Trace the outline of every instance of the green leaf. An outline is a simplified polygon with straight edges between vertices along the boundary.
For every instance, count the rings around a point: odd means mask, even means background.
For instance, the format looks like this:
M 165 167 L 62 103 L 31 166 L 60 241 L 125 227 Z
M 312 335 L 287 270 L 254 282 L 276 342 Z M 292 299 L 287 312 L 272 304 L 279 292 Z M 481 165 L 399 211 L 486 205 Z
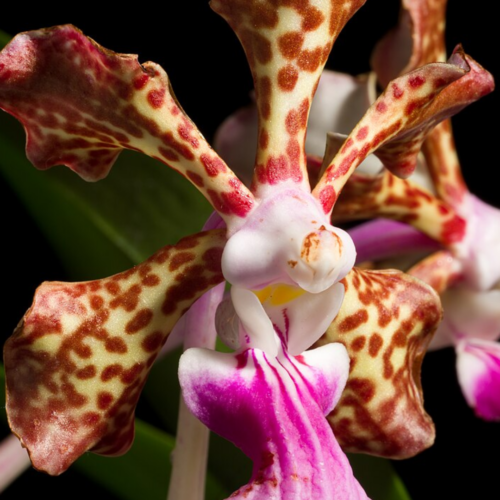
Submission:
M 355 475 L 365 490 L 369 498 L 373 500 L 411 500 L 410 496 L 405 487 L 402 481 L 397 474 L 389 460 L 377 457 L 359 454 L 347 454 Z
M 185 179 L 176 172 L 154 160 L 134 152 L 123 151 L 107 179 L 89 185 L 65 167 L 57 167 L 47 172 L 39 172 L 26 160 L 24 152 L 24 132 L 12 117 L 0 113 L 0 170 L 41 228 L 74 279 L 86 279 L 102 277 L 118 272 L 144 260 L 162 246 L 174 243 L 184 236 L 199 231 L 210 212 L 210 206 L 200 193 Z
M 2 30 L 0 28 L 0 49 L 2 48 L 10 41 L 11 37 L 11 36 L 6 33 Z
M 175 445 L 175 441 L 173 437 L 136 418 L 136 436 L 132 448 L 124 456 L 113 458 L 103 457 L 89 453 L 82 457 L 76 462 L 75 466 L 95 481 L 108 489 L 125 500 L 164 500 L 167 493 L 171 470 L 170 457 Z M 212 476 L 207 475 L 206 500 L 219 500 L 228 496 L 230 492 L 224 489 Z

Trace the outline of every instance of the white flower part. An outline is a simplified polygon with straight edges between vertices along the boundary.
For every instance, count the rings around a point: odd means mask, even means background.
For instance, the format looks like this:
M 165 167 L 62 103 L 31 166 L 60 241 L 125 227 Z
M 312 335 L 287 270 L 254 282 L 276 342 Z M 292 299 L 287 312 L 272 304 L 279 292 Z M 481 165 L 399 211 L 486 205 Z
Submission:
M 354 129 L 376 98 L 376 74 L 372 73 L 355 77 L 343 73 L 325 70 L 322 74 L 312 104 L 307 128 L 306 147 L 307 153 L 322 157 L 325 153 L 327 138 L 327 133 L 334 133 L 345 138 Z M 357 167 L 357 172 L 369 175 L 376 175 L 382 171 L 383 165 L 375 155 L 371 154 Z M 342 139 L 338 149 L 344 141 Z
M 273 284 L 280 283 L 299 287 L 311 293 L 319 293 L 329 288 L 344 277 L 353 268 L 356 253 L 351 237 L 344 231 L 331 225 L 316 199 L 309 193 L 290 187 L 283 187 L 262 201 L 247 220 L 229 239 L 225 247 L 222 258 L 222 269 L 224 276 L 232 285 L 253 290 L 258 290 Z
M 280 290 L 275 294 L 271 289 L 269 297 L 263 303 L 264 310 L 269 316 L 275 328 L 283 335 L 288 351 L 291 355 L 296 356 L 305 351 L 322 336 L 339 312 L 344 298 L 345 290 L 343 283 L 336 283 L 326 290 L 318 294 L 303 293 L 289 301 L 283 302 L 280 298 Z M 293 289 L 290 293 L 293 297 Z
M 467 233 L 465 239 L 457 247 L 457 256 L 462 263 L 464 276 L 468 285 L 477 290 L 490 290 L 500 279 L 500 210 L 485 203 L 474 196 L 469 194 L 470 213 L 467 217 Z
M 430 349 L 436 349 L 456 344 L 465 338 L 473 338 L 488 341 L 492 341 L 500 338 L 500 288 L 482 292 L 475 291 L 463 285 L 459 285 L 444 292 L 441 297 L 442 302 L 445 313 L 444 318 L 431 342 Z
M 231 297 L 235 311 L 240 321 L 239 331 L 240 335 L 239 349 L 243 351 L 249 348 L 256 348 L 273 357 L 277 357 L 279 344 L 272 322 L 264 310 L 257 296 L 249 290 L 234 286 L 231 289 Z

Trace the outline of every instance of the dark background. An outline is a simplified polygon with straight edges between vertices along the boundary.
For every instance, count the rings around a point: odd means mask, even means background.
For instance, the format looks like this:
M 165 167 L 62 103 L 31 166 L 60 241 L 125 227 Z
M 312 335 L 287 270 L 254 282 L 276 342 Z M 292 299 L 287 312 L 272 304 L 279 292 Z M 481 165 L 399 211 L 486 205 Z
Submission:
M 23 31 L 65 23 L 73 23 L 105 47 L 118 52 L 138 53 L 141 63 L 150 60 L 160 63 L 168 73 L 177 97 L 187 113 L 210 141 L 218 124 L 233 111 L 248 103 L 252 82 L 241 47 L 226 23 L 210 10 L 205 0 L 164 3 L 166 14 L 145 1 L 133 10 L 115 12 L 107 18 L 97 7 L 68 2 L 63 9 L 42 9 L 28 12 L 24 3 L 9 4 L 10 16 L 3 16 L 0 28 L 12 34 Z M 495 454 L 500 447 L 500 424 L 481 422 L 464 403 L 455 375 L 453 350 L 447 349 L 427 355 L 423 368 L 423 382 L 426 407 L 436 423 L 437 431 L 436 445 L 417 457 L 396 464 L 414 500 L 449 498 L 470 494 L 472 498 L 497 497 L 498 459 L 487 459 L 488 452 Z M 35 288 L 42 280 L 65 279 L 64 271 L 42 236 L 4 181 L 0 177 L 0 197 L 2 216 L 3 289 L 10 299 L 3 311 L 4 318 L 0 338 L 7 338 L 30 303 Z M 495 206 L 500 206 L 498 183 L 493 178 L 499 166 L 494 156 L 498 147 L 496 114 L 499 110 L 498 95 L 490 95 L 460 113 L 453 121 L 458 151 L 470 190 Z M 369 0 L 340 36 L 328 63 L 329 68 L 357 74 L 369 70 L 369 56 L 374 44 L 397 20 L 398 4 L 396 0 Z M 482 0 L 461 9 L 458 2 L 451 2 L 448 11 L 447 43 L 449 52 L 460 41 L 468 52 L 496 76 L 500 75 L 498 56 L 493 55 L 499 44 L 494 38 L 497 16 L 493 14 L 493 3 Z M 67 497 L 67 487 L 77 487 L 83 494 L 92 492 L 92 486 L 70 471 L 56 480 L 32 471 L 6 491 L 3 498 L 12 498 L 29 488 L 39 488 L 57 499 Z M 28 248 L 31 256 L 28 262 L 19 252 L 18 248 Z

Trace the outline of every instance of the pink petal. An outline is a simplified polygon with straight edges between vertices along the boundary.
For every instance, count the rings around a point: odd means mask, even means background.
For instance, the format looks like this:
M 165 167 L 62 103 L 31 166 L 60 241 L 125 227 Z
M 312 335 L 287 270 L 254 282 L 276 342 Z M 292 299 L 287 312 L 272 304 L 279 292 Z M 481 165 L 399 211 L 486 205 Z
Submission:
M 283 500 L 294 498 L 313 500 L 352 500 L 368 498 L 352 475 L 348 461 L 338 445 L 324 417 L 325 413 L 333 407 L 341 392 L 348 372 L 348 358 L 340 345 L 330 345 L 295 358 L 283 352 L 274 358 L 257 349 L 248 349 L 237 356 L 193 348 L 185 352 L 180 361 L 179 377 L 187 407 L 211 429 L 240 447 L 254 462 L 253 474 L 248 484 L 240 488 L 231 498 Z
M 457 344 L 457 369 L 459 381 L 468 404 L 475 410 L 476 415 L 486 420 L 495 421 L 500 421 L 500 344 L 476 339 L 467 339 Z

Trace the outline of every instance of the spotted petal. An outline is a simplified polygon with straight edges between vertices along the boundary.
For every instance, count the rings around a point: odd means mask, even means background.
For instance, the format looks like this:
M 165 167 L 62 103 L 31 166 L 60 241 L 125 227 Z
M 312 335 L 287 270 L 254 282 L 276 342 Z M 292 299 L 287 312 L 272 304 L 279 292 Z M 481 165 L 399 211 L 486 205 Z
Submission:
M 447 63 L 437 63 L 427 65 L 392 81 L 384 92 L 371 107 L 349 136 L 340 150 L 333 158 L 325 157 L 325 173 L 313 193 L 321 202 L 326 213 L 330 212 L 341 189 L 356 167 L 371 153 L 375 151 L 386 167 L 399 177 L 406 177 L 412 173 L 416 165 L 416 159 L 427 133 L 434 128 L 437 123 L 456 113 L 470 102 L 474 87 L 476 89 L 475 100 L 493 89 L 493 80 L 490 74 L 485 71 L 476 63 L 458 47 Z M 470 80 L 466 78 L 463 85 L 457 85 L 447 92 L 453 82 L 459 81 L 468 73 L 473 75 Z M 476 88 L 478 82 L 482 83 Z
M 328 417 L 337 438 L 344 450 L 395 458 L 410 457 L 433 444 L 435 431 L 432 421 L 423 408 L 423 400 L 419 377 L 421 363 L 427 346 L 441 318 L 441 309 L 438 296 L 425 284 L 398 271 L 366 271 L 355 268 L 343 281 L 346 293 L 342 308 L 325 335 L 318 343 L 341 342 L 346 346 L 351 360 L 351 368 L 346 387 L 336 408 Z
M 381 85 L 385 86 L 393 79 L 400 75 L 411 71 L 426 64 L 445 61 L 446 57 L 444 34 L 445 20 L 445 11 L 447 0 L 402 0 L 402 8 L 398 25 L 381 39 L 376 46 L 372 55 L 371 63 Z
M 90 450 L 103 455 L 123 454 L 130 446 L 133 439 L 135 406 L 149 370 L 169 333 L 184 311 L 204 292 L 223 280 L 220 267 L 220 259 L 225 239 L 223 230 L 215 230 L 183 239 L 176 246 L 163 248 L 142 264 L 130 270 L 102 280 L 72 284 L 57 282 L 45 282 L 38 289 L 33 303 L 12 337 L 7 341 L 4 352 L 7 387 L 7 410 L 11 427 L 28 449 L 34 466 L 53 475 L 59 474 L 84 452 Z
M 75 27 L 69 25 L 23 33 L 14 38 L 0 54 L 0 107 L 18 118 L 27 130 L 27 156 L 37 168 L 45 169 L 58 164 L 67 165 L 85 179 L 95 181 L 106 176 L 119 153 L 125 148 L 143 152 L 171 166 L 187 177 L 226 219 L 243 217 L 253 206 L 253 196 L 213 151 L 179 105 L 170 89 L 168 77 L 161 67 L 153 63 L 138 64 L 137 56 L 120 54 L 107 50 L 85 36 Z
M 365 0 L 308 0 L 301 2 L 290 2 L 286 0 L 271 3 L 260 0 L 253 1 L 241 0 L 212 0 L 211 7 L 226 19 L 238 36 L 246 52 L 254 80 L 259 118 L 258 145 L 254 181 L 257 192 L 261 197 L 272 185 L 286 181 L 294 183 L 301 189 L 309 191 L 304 146 L 307 120 L 312 98 L 324 65 L 334 42 L 343 27 Z
M 372 218 L 376 216 L 406 222 L 441 244 L 448 245 L 462 241 L 466 235 L 466 221 L 461 217 L 444 202 L 411 180 L 401 179 L 386 171 L 376 176 L 371 176 L 356 172 L 352 175 L 342 191 L 342 195 L 337 202 L 333 216 L 334 222 Z

